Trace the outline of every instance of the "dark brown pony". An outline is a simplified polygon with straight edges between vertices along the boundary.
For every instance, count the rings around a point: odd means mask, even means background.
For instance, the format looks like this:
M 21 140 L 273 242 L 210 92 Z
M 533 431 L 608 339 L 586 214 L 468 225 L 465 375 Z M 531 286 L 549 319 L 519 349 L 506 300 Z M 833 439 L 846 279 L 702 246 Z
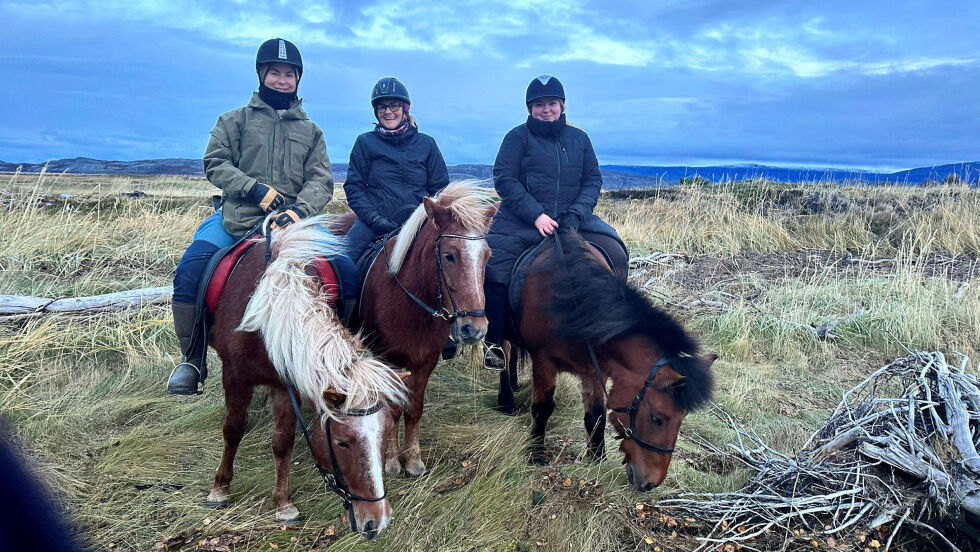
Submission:
M 489 202 L 489 192 L 470 181 L 451 182 L 435 199 L 426 198 L 406 222 L 397 236 L 388 240 L 366 277 L 360 310 L 363 322 L 362 329 L 366 343 L 389 364 L 410 370 L 412 376 L 407 379 L 410 400 L 402 412 L 393 409 L 392 430 L 386 440 L 385 471 L 389 474 L 400 474 L 403 460 L 407 474 L 414 477 L 424 474 L 425 466 L 420 457 L 419 428 L 427 382 L 451 333 L 457 343 L 477 344 L 486 333 L 487 323 L 484 313 L 484 270 L 490 254 L 484 235 L 496 210 Z M 399 451 L 397 423 L 402 414 L 405 420 L 404 443 Z M 353 223 L 353 215 L 348 215 L 343 226 L 335 231 L 345 231 Z
M 291 499 L 288 480 L 297 419 L 284 383 L 290 381 L 299 399 L 310 404 L 320 417 L 319 423 L 312 423 L 312 455 L 317 465 L 331 468 L 334 473 L 324 475 L 328 482 L 339 480 L 343 492 L 338 491 L 349 509 L 352 530 L 362 532 L 369 538 L 376 536 L 390 523 L 391 509 L 384 491 L 382 441 L 390 422 L 387 405 L 399 407 L 405 398 L 405 387 L 387 366 L 376 360 L 340 322 L 328 303 L 330 293 L 308 267 L 316 256 L 331 256 L 343 251 L 338 239 L 321 227 L 322 216 L 275 231 L 272 240 L 273 261 L 266 268 L 264 243 L 250 249 L 231 275 L 216 308 L 209 340 L 223 361 L 222 377 L 225 397 L 224 451 L 207 504 L 218 508 L 228 503 L 234 458 L 246 428 L 247 409 L 255 386 L 267 386 L 274 416 L 273 447 L 276 477 L 273 495 L 277 521 L 293 522 L 300 516 Z
M 583 241 L 577 232 L 560 229 L 531 266 L 524 285 L 518 316 L 520 336 L 532 360 L 533 397 L 530 453 L 533 462 L 545 461 L 544 436 L 548 420 L 555 407 L 554 394 L 558 372 L 575 373 L 581 380 L 589 454 L 594 460 L 604 457 L 604 434 L 607 408 L 611 410 L 608 417 L 621 441 L 628 479 L 638 491 L 646 492 L 664 481 L 682 420 L 687 413 L 710 398 L 712 383 L 710 367 L 717 355 L 699 355 L 697 342 L 669 315 L 651 305 L 644 295 L 615 276 L 598 250 Z M 512 395 L 510 378 L 501 376 L 501 401 Z M 612 379 L 612 389 L 606 397 L 606 379 Z M 512 353 L 509 370 L 515 370 Z

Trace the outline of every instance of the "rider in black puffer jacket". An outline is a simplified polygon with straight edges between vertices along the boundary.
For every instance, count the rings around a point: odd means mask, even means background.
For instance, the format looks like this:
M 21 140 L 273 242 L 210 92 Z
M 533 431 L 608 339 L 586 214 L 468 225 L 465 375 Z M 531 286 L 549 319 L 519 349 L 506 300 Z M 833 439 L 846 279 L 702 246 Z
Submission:
M 515 262 L 520 254 L 553 233 L 558 226 L 568 226 L 580 231 L 603 235 L 622 243 L 615 230 L 593 213 L 603 184 L 596 155 L 588 135 L 582 129 L 566 123 L 564 90 L 557 78 L 544 75 L 533 80 L 527 89 L 526 102 L 530 114 L 525 123 L 509 131 L 502 142 L 493 168 L 494 186 L 501 199 L 501 205 L 491 225 L 487 238 L 492 254 L 486 270 L 486 309 L 490 324 L 486 340 L 491 346 L 486 361 L 488 367 L 499 368 L 502 364 L 499 350 L 493 347 L 502 343 L 506 318 L 507 289 Z M 622 264 L 623 260 L 616 258 L 614 264 Z M 620 256 L 626 253 L 610 252 Z
M 378 120 L 374 130 L 359 135 L 352 149 L 344 188 L 349 206 L 358 218 L 347 235 L 349 256 L 356 261 L 373 238 L 394 230 L 406 220 L 426 196 L 432 197 L 448 185 L 449 181 L 447 166 L 434 138 L 418 131 L 414 116 L 410 115 L 410 98 L 404 85 L 395 77 L 384 77 L 373 88 L 371 100 Z

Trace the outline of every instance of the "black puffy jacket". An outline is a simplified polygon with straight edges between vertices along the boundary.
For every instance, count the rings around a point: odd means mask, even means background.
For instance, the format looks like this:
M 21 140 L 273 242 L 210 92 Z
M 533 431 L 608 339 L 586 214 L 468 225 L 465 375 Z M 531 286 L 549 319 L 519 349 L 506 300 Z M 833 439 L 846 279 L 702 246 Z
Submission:
M 405 133 L 397 135 L 383 135 L 376 131 L 369 132 L 359 135 L 352 149 L 344 188 L 348 203 L 359 219 L 368 223 L 378 214 L 398 224 L 402 223 L 421 202 L 423 197 L 435 195 L 449 183 L 448 171 L 442 155 L 434 139 L 411 126 Z
M 582 129 L 565 123 L 564 113 L 557 123 L 545 123 L 529 117 L 527 122 L 509 131 L 501 145 L 493 167 L 494 186 L 502 201 L 498 217 L 510 218 L 531 226 L 540 214 L 545 213 L 556 220 L 570 212 L 576 213 L 583 220 L 590 216 L 598 200 L 602 183 L 598 162 L 589 137 Z
M 544 212 L 561 224 L 568 213 L 575 213 L 582 223 L 580 229 L 614 236 L 618 240 L 615 230 L 592 213 L 600 193 L 602 181 L 597 159 L 588 135 L 580 128 L 566 124 L 564 113 L 556 123 L 547 123 L 528 117 L 527 122 L 509 131 L 501 145 L 493 168 L 494 186 L 501 199 L 501 206 L 491 225 L 487 238 L 492 254 L 487 267 L 486 278 L 490 281 L 507 284 L 516 258 L 526 249 L 542 239 L 534 225 L 534 220 Z

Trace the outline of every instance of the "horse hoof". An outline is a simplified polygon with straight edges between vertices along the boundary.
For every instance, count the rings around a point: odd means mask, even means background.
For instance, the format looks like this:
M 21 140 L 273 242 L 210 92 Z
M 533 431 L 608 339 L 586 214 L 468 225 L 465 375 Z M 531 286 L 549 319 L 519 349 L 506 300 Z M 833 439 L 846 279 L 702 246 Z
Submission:
M 216 509 L 218 509 L 226 507 L 229 501 L 229 495 L 221 491 L 213 489 L 208 496 L 206 502 L 207 506 Z
M 534 451 L 536 452 L 531 452 L 528 458 L 528 463 L 532 465 L 536 465 L 540 466 L 547 465 L 547 461 L 545 455 L 543 451 Z
M 389 475 L 396 476 L 401 473 L 401 465 L 398 459 L 395 458 L 385 463 L 385 473 Z
M 299 511 L 293 504 L 282 508 L 277 508 L 275 516 L 277 521 L 287 523 L 297 523 L 299 520 Z
M 516 405 L 512 402 L 510 403 L 506 403 L 502 404 L 498 403 L 498 408 L 497 406 L 498 411 L 506 415 L 511 416 L 516 416 Z
M 419 460 L 412 460 L 407 462 L 405 467 L 407 475 L 410 477 L 415 478 L 421 477 L 425 472 L 426 468 L 425 464 Z

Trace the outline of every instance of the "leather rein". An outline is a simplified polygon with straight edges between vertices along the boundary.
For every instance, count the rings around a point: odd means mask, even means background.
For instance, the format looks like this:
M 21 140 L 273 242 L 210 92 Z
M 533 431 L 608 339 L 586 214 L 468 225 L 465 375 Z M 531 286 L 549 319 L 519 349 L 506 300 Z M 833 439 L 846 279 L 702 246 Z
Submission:
M 433 317 L 439 318 L 448 322 L 453 322 L 456 318 L 469 316 L 480 317 L 485 317 L 486 313 L 484 309 L 465 311 L 460 311 L 452 295 L 451 287 L 448 282 L 442 262 L 441 247 L 441 239 L 446 238 L 469 240 L 484 240 L 487 235 L 471 236 L 445 233 L 437 236 L 434 240 L 434 250 L 436 262 L 437 280 L 437 294 L 438 308 L 434 309 L 408 290 L 402 283 L 396 274 L 392 273 L 386 245 L 389 239 L 395 235 L 394 231 L 384 235 L 384 241 L 382 245 L 382 252 L 388 272 L 406 295 Z M 448 298 L 452 311 L 447 308 L 445 299 Z M 445 282 L 445 294 L 442 288 Z
M 639 437 L 636 428 L 636 420 L 639 407 L 648 389 L 652 387 L 653 381 L 661 368 L 672 360 L 672 357 L 662 357 L 651 367 L 649 375 L 645 381 L 643 386 L 634 397 L 629 407 L 623 408 L 613 408 L 607 406 L 607 410 L 619 413 L 625 413 L 629 415 L 629 426 L 625 427 L 620 423 L 623 432 L 622 436 L 616 436 L 617 439 L 632 440 L 642 448 L 656 453 L 670 455 L 676 450 L 672 447 L 666 448 L 646 441 Z M 609 396 L 605 383 L 606 379 L 602 373 L 593 345 L 590 342 L 586 344 L 590 358 L 593 367 L 599 384 L 608 402 Z M 556 247 L 559 258 L 564 258 L 564 252 L 556 230 L 552 234 L 555 239 Z

